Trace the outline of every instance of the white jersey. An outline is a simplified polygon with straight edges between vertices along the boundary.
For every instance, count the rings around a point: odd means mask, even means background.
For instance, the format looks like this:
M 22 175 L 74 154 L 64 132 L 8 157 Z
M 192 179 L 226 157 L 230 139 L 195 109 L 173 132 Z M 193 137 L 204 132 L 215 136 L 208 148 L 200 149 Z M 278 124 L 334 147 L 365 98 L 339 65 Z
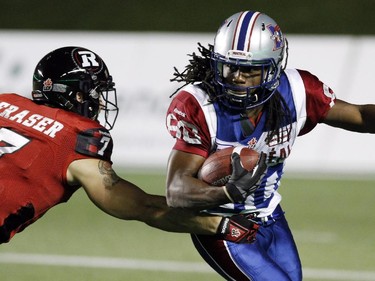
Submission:
M 307 71 L 289 69 L 282 73 L 278 91 L 284 99 L 291 113 L 291 121 L 279 127 L 279 142 L 276 138 L 266 142 L 268 134 L 266 129 L 267 113 L 263 112 L 255 124 L 244 118 L 237 112 L 233 112 L 224 108 L 218 103 L 210 103 L 208 94 L 200 87 L 196 85 L 189 85 L 183 88 L 173 99 L 167 113 L 167 127 L 171 135 L 177 139 L 174 149 L 196 154 L 206 157 L 214 151 L 228 147 L 242 145 L 267 154 L 267 169 L 258 183 L 259 187 L 254 193 L 249 195 L 243 204 L 226 204 L 206 211 L 210 213 L 224 215 L 242 213 L 257 213 L 258 218 L 270 216 L 282 199 L 278 190 L 286 158 L 290 155 L 295 139 L 299 136 L 311 131 L 325 116 L 334 103 L 335 97 L 332 90 Z

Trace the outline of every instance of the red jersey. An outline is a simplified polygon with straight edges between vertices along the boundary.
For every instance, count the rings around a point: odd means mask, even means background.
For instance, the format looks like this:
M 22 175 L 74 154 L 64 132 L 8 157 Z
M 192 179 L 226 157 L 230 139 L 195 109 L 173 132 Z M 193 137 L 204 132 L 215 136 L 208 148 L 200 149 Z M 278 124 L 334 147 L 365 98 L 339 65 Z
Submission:
M 79 186 L 72 187 L 67 184 L 66 174 L 69 164 L 78 159 L 95 158 L 110 161 L 113 145 L 111 136 L 108 131 L 97 122 L 65 110 L 36 104 L 30 99 L 14 94 L 0 94 L 0 243 L 7 242 L 17 233 L 36 220 L 52 207 L 69 199 Z

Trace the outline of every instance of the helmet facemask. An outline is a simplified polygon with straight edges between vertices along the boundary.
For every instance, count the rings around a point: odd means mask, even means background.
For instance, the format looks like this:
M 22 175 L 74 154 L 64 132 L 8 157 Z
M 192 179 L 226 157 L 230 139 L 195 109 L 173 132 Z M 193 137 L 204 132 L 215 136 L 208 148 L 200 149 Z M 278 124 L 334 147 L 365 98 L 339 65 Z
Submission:
M 215 81 L 217 84 L 221 93 L 218 97 L 221 102 L 226 106 L 232 109 L 241 110 L 249 109 L 260 105 L 267 101 L 271 97 L 279 83 L 278 80 L 278 72 L 276 64 L 273 59 L 252 61 L 237 59 L 226 58 L 214 52 L 212 59 L 215 76 Z M 252 73 L 256 73 L 260 75 L 260 82 L 254 85 L 246 86 L 231 83 L 229 77 L 233 75 L 240 75 L 234 72 L 239 72 L 251 74 Z
M 95 119 L 99 119 L 100 123 L 104 124 L 107 129 L 111 130 L 113 127 L 117 119 L 118 113 L 117 99 L 117 95 L 116 88 L 114 88 L 114 84 L 115 85 L 112 81 L 104 87 L 103 86 L 99 87 L 100 88 L 94 91 L 99 94 L 98 116 Z

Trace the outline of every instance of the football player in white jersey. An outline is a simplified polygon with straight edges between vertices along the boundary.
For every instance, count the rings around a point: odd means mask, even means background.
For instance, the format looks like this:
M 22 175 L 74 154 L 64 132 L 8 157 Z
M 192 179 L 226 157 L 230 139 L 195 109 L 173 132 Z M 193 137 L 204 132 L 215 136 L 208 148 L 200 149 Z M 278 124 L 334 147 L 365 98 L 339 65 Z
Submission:
M 244 11 L 235 14 L 226 19 L 219 29 L 214 40 L 214 45 L 207 48 L 199 45 L 199 55 L 193 53 L 189 64 L 183 72 L 176 71 L 174 81 L 183 82 L 183 86 L 177 90 L 167 112 L 166 125 L 169 132 L 176 141 L 169 158 L 167 180 L 167 198 L 169 206 L 197 209 L 210 213 L 230 216 L 243 213 L 260 225 L 254 243 L 236 244 L 213 237 L 192 235 L 192 239 L 196 248 L 209 265 L 227 280 L 251 280 L 266 281 L 303 280 L 300 258 L 292 235 L 280 204 L 281 196 L 278 190 L 284 167 L 284 161 L 289 155 L 296 138 L 311 131 L 319 122 L 356 132 L 375 133 L 375 105 L 355 105 L 336 98 L 334 92 L 315 76 L 307 71 L 296 69 L 286 69 L 287 53 L 287 41 L 277 23 L 271 18 L 263 13 L 251 11 Z M 214 151 L 228 147 L 243 145 L 267 154 L 266 169 L 255 185 L 253 193 L 233 198 L 227 191 L 230 185 L 221 187 L 211 186 L 198 179 L 197 174 L 203 162 Z

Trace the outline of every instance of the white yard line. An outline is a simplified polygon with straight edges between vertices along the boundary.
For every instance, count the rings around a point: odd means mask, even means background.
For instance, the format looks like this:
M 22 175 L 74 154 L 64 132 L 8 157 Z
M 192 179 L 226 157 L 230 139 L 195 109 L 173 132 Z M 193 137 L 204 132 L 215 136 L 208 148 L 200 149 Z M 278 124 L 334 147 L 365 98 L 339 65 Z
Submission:
M 128 269 L 136 269 L 145 270 L 164 271 L 193 272 L 214 272 L 207 264 L 200 262 L 183 262 L 167 261 L 132 259 L 123 258 L 79 256 L 55 255 L 34 254 L 18 253 L 0 253 L 0 263 L 17 264 L 29 264 L 38 265 L 59 266 L 82 267 L 109 268 Z
M 200 273 L 215 273 L 208 265 L 202 262 L 183 262 L 169 261 L 147 260 L 104 257 L 76 256 L 58 255 L 31 254 L 22 253 L 0 253 L 0 264 L 25 264 L 51 266 L 89 267 L 102 268 L 133 269 L 159 271 L 164 271 Z M 355 281 L 375 281 L 375 272 L 371 271 L 356 271 L 333 269 L 320 269 L 304 268 L 304 277 L 306 278 L 320 280 L 338 280 L 342 281 L 346 280 Z

